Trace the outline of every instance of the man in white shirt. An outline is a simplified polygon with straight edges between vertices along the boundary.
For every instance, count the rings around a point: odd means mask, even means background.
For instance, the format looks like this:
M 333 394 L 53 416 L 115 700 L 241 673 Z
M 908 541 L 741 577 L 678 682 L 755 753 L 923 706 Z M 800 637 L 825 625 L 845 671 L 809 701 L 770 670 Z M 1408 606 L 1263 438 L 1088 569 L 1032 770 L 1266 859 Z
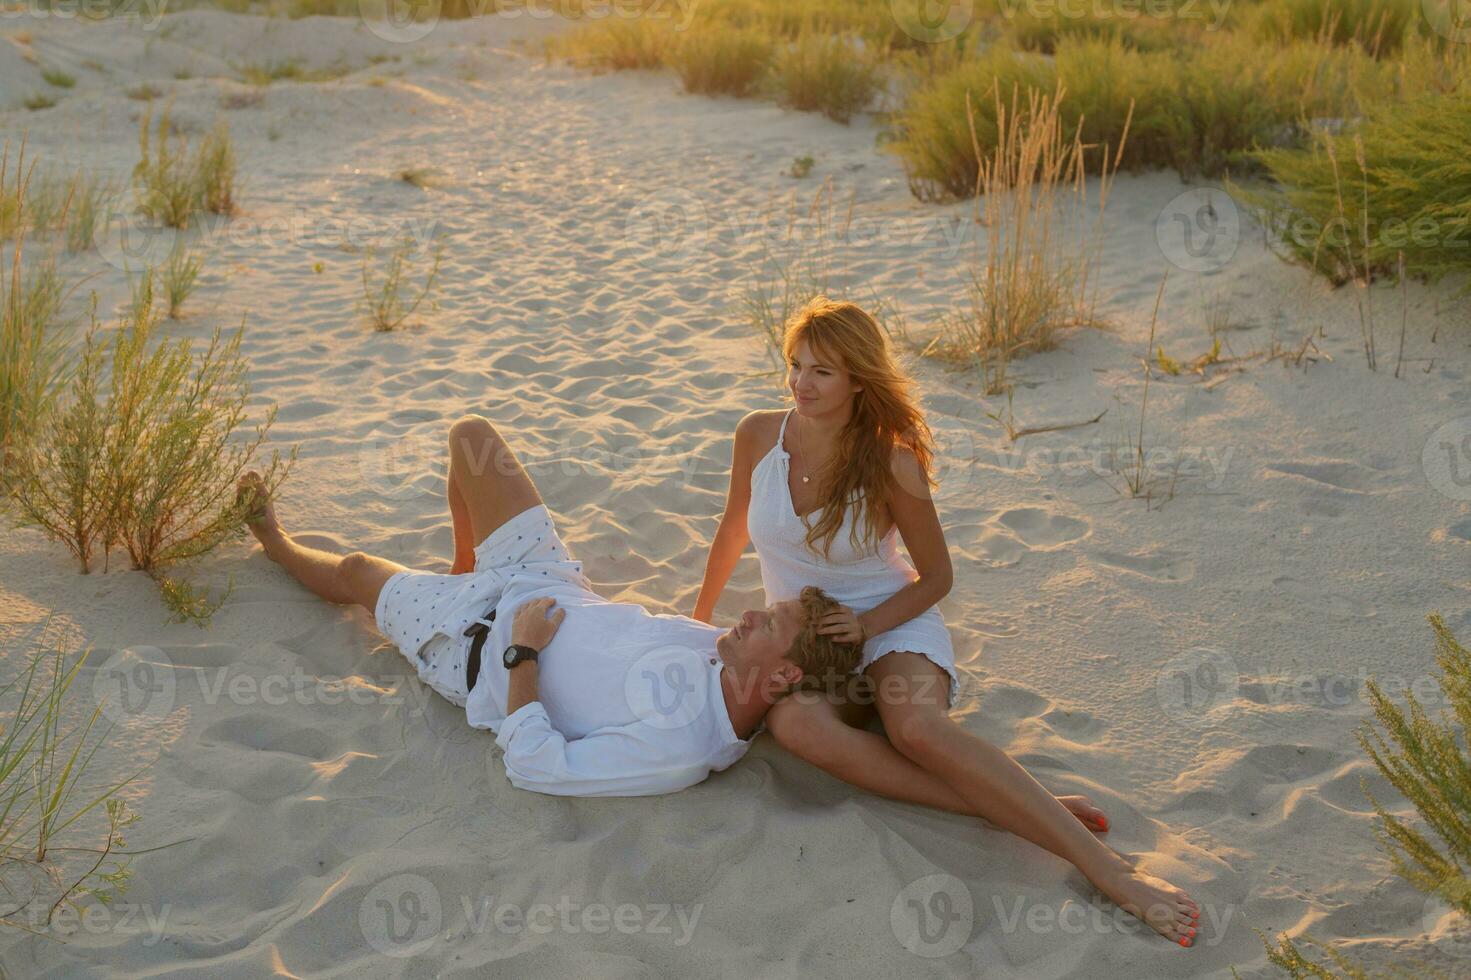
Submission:
M 493 425 L 479 416 L 467 416 L 451 426 L 448 489 L 456 552 L 450 575 L 421 572 L 360 551 L 341 557 L 298 544 L 279 525 L 261 476 L 253 471 L 241 479 L 240 503 L 253 533 L 270 556 L 313 592 L 333 602 L 362 604 L 415 667 L 420 679 L 464 710 L 471 726 L 496 730 L 510 782 L 522 788 L 555 795 L 630 796 L 672 792 L 692 785 L 739 760 L 772 704 L 799 685 L 840 681 L 856 668 L 862 650 L 817 631 L 840 606 L 816 587 L 795 600 L 744 613 L 735 627 L 724 631 L 681 615 L 651 614 L 638 604 L 610 602 L 597 595 L 560 538 L 535 486 Z

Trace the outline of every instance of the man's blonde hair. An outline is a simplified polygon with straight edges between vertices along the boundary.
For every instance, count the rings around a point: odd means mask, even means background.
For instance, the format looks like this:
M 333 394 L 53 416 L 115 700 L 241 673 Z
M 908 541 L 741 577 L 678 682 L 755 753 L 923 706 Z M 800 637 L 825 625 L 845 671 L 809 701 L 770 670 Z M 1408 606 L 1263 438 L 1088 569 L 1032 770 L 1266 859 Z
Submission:
M 816 632 L 825 616 L 838 609 L 842 604 L 816 586 L 803 587 L 798 599 L 802 607 L 802 628 L 786 655 L 787 659 L 802 670 L 810 683 L 829 686 L 843 680 L 856 669 L 861 659 L 862 645 L 858 643 L 839 641 L 832 636 Z

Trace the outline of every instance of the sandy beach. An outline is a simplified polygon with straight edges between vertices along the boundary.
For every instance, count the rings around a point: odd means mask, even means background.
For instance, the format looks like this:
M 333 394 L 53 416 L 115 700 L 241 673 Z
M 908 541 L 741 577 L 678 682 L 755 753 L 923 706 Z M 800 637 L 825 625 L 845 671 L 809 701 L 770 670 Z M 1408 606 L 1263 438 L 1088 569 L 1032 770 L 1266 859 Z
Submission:
M 956 567 L 953 592 L 941 603 L 963 674 L 955 716 L 1014 756 L 1054 793 L 1086 793 L 1111 816 L 1110 845 L 1191 892 L 1205 912 L 1194 948 L 1176 948 L 1104 903 L 1068 864 L 980 821 L 866 796 L 784 752 L 765 734 L 736 766 L 677 796 L 571 801 L 513 789 L 489 737 L 425 687 L 362 610 L 320 602 L 242 538 L 200 562 L 201 584 L 235 589 L 208 629 L 168 623 L 154 585 L 120 556 L 90 576 L 34 529 L 0 533 L 0 640 L 19 644 L 46 620 L 93 654 L 79 680 L 85 710 L 106 694 L 113 731 L 92 766 L 117 776 L 152 763 L 122 794 L 142 816 L 126 836 L 135 856 L 130 889 L 109 908 L 28 933 L 0 930 L 0 966 L 9 978 L 880 976 L 1103 978 L 1273 976 L 1255 929 L 1341 941 L 1370 964 L 1419 956 L 1452 972 L 1471 969 L 1463 925 L 1392 873 L 1359 783 L 1412 814 L 1351 737 L 1369 715 L 1363 680 L 1435 694 L 1429 612 L 1471 631 L 1471 487 L 1446 451 L 1471 435 L 1471 350 L 1454 284 L 1373 287 L 1380 370 L 1365 366 L 1355 294 L 1278 260 L 1220 187 L 1161 172 L 1119 176 L 1109 199 L 1099 287 L 1109 329 L 1083 331 L 1013 367 L 1016 428 L 1099 422 L 1010 440 L 973 375 L 906 354 L 942 446 L 937 503 Z M 268 445 L 301 449 L 276 511 L 304 543 L 447 573 L 453 549 L 445 486 L 447 426 L 466 413 L 484 414 L 512 439 L 588 576 L 604 595 L 688 615 L 724 499 L 734 425 L 748 411 L 786 405 L 782 379 L 740 311 L 744 287 L 825 185 L 847 229 L 831 249 L 834 293 L 890 298 L 917 333 L 963 296 L 974 205 L 918 203 L 868 115 L 843 124 L 758 101 L 683 95 L 669 73 L 587 74 L 544 59 L 538 43 L 562 22 L 523 14 L 445 23 L 410 45 L 383 40 L 353 18 L 286 21 L 196 9 L 165 16 L 158 28 L 17 16 L 0 22 L 0 133 L 58 171 L 94 168 L 126 187 L 144 105 L 126 90 L 150 82 L 190 135 L 225 117 L 239 152 L 241 214 L 187 232 L 209 252 L 200 288 L 168 335 L 200 339 L 244 321 L 253 411 L 280 406 Z M 1154 373 L 1143 431 L 1174 491 L 1149 503 L 1123 493 L 1105 458 L 1138 428 L 1150 314 L 1167 270 L 1155 341 L 1181 362 L 1208 351 L 1207 307 L 1228 306 L 1232 353 L 1308 346 L 1296 365 L 1259 357 L 1218 383 Z M 438 287 L 402 330 L 376 333 L 361 310 L 363 252 L 406 235 L 445 244 Z M 127 301 L 136 252 L 112 234 L 95 249 L 61 257 L 109 321 Z M 30 51 L 78 76 L 56 107 L 30 113 L 10 96 L 36 87 Z M 252 88 L 230 78 L 241 63 L 286 60 L 345 75 Z M 717 626 L 764 602 L 756 559 L 748 552 L 720 603 Z M 1205 247 L 1184 229 L 1203 197 L 1239 218 L 1235 233 Z M 915 901 L 939 918 L 917 934 L 902 924 Z M 394 177 L 406 166 L 436 172 L 424 189 Z M 804 180 L 786 173 L 803 154 L 816 161 Z M 1392 376 L 1404 303 L 1404 365 Z

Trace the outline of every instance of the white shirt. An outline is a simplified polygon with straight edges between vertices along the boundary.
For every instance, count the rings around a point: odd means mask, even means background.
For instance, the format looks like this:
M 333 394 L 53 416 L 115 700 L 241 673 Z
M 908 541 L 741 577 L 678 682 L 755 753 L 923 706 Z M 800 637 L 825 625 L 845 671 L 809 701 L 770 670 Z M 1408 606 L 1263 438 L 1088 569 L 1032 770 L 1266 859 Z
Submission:
M 471 726 L 496 730 L 509 780 L 516 787 L 548 794 L 574 796 L 632 796 L 661 794 L 682 790 L 735 763 L 750 746 L 734 733 L 721 688 L 722 665 L 714 641 L 723 631 L 683 616 L 653 615 L 638 604 L 611 602 L 570 582 L 512 576 L 496 606 L 496 615 L 482 652 L 481 673 L 465 707 Z M 551 596 L 566 615 L 556 634 L 539 656 L 539 698 L 506 716 L 509 675 L 501 661 L 516 610 L 527 600 Z

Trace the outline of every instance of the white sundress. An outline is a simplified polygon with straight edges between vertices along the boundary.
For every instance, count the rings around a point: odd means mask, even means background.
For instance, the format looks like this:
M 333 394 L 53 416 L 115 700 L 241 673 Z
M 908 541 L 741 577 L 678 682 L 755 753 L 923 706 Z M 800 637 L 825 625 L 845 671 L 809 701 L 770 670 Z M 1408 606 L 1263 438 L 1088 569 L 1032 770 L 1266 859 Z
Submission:
M 754 467 L 751 479 L 751 497 L 747 519 L 748 531 L 759 560 L 767 604 L 798 598 L 803 587 L 814 584 L 858 613 L 874 608 L 919 576 L 898 549 L 898 527 L 891 527 L 875 549 L 852 545 L 849 534 L 856 510 L 850 507 L 826 557 L 806 546 L 806 525 L 794 509 L 789 483 L 790 456 L 784 448 L 785 430 L 791 414 L 784 416 L 776 444 Z M 933 605 L 916 617 L 866 641 L 859 671 L 889 652 L 908 651 L 921 654 L 950 675 L 949 702 L 953 707 L 959 684 L 952 641 L 939 609 Z

